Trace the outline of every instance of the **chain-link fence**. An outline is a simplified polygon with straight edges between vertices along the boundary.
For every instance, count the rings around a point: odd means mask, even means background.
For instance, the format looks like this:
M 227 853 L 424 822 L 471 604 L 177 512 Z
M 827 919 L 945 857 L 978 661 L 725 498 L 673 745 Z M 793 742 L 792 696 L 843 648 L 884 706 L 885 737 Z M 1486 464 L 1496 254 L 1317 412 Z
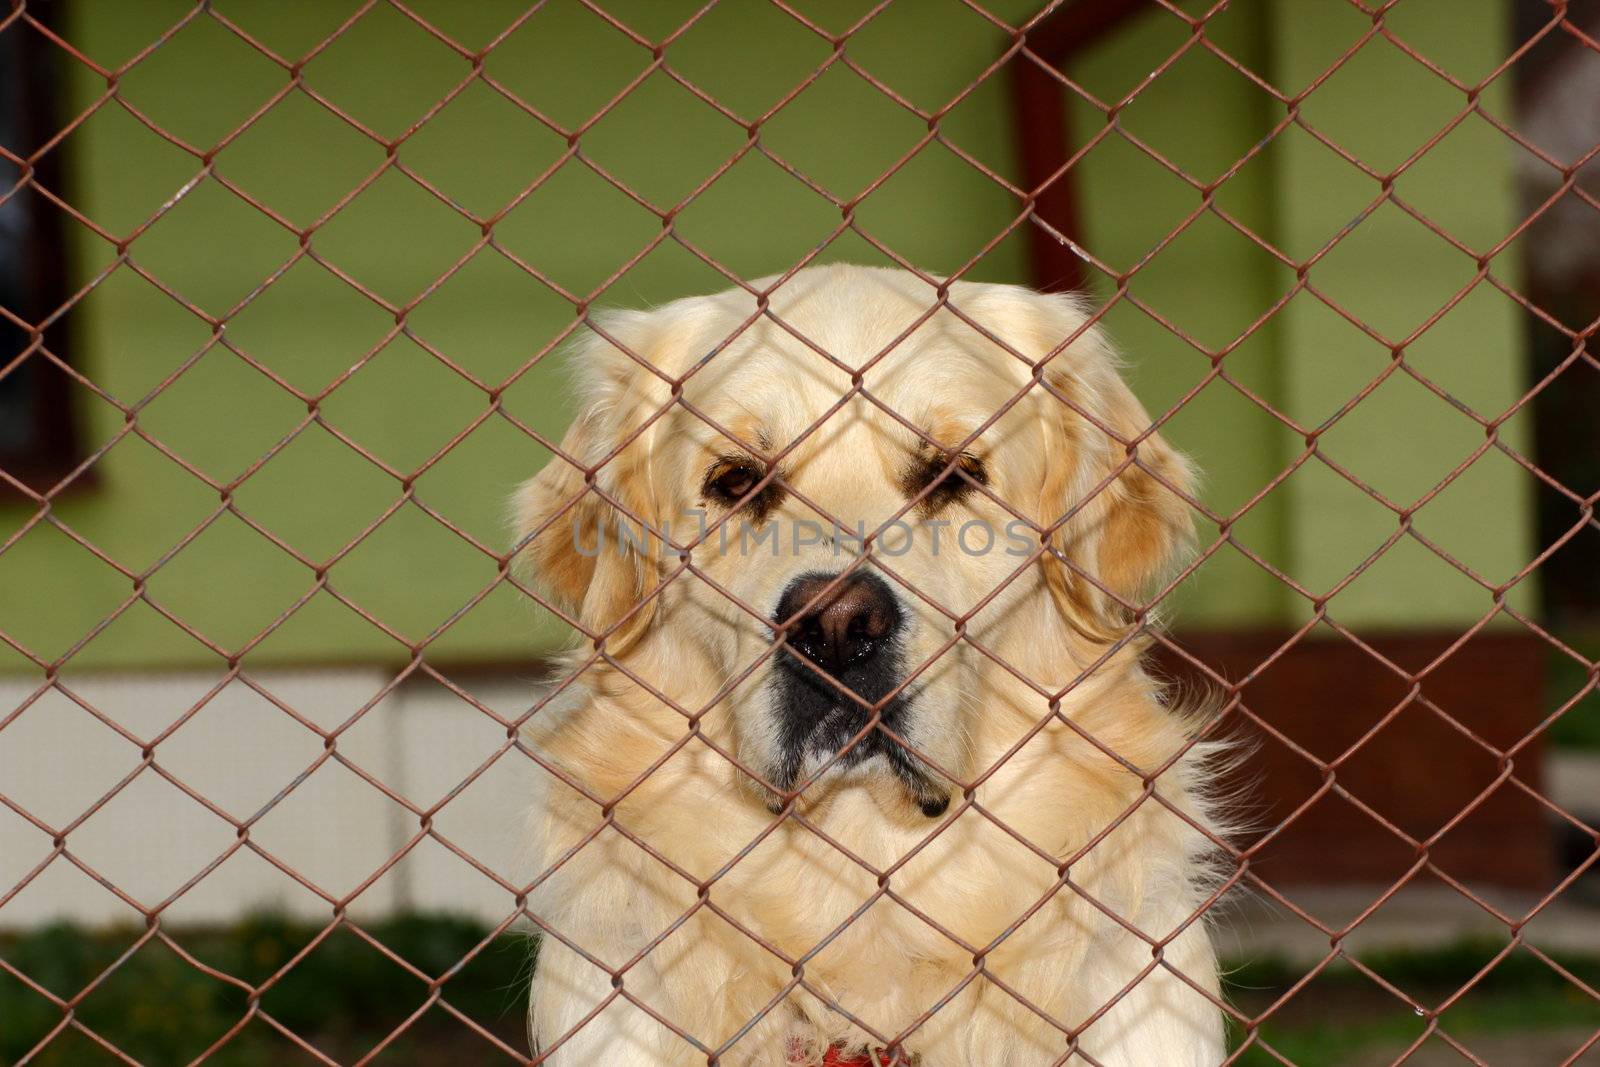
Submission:
M 1130 1063 L 1140 1045 L 1108 1034 L 1158 988 L 1227 1026 L 1227 1062 L 1587 1062 L 1600 1038 L 1600 954 L 1585 907 L 1596 857 L 1595 416 L 1600 270 L 1598 11 L 1575 2 L 1241 2 L 875 3 L 153 3 L 11 0 L 0 23 L 0 493 L 0 1019 L 17 1062 L 564 1062 L 580 1048 L 599 1062 Z M 1116 783 L 1056 799 L 1091 813 L 1052 840 L 998 785 L 1039 769 L 1036 737 Z M 829 705 L 826 752 L 774 757 L 728 722 L 762 685 Z M 1023 547 L 902 564 L 890 529 L 960 505 Z M 853 546 L 821 574 L 726 546 L 787 507 Z M 1193 875 L 1149 924 L 1095 878 L 1135 838 Z M 874 449 L 838 429 L 844 412 L 917 458 L 894 503 L 860 525 Z M 876 837 L 822 798 L 872 756 L 903 795 L 861 785 L 905 833 Z M 1073 958 L 1075 936 L 1140 965 L 1061 966 L 1095 1003 L 1035 993 L 1027 953 Z M 837 991 L 855 969 L 906 961 L 919 1002 L 885 1009 Z M 1003 687 L 1031 718 L 980 766 L 971 719 Z M 1028 649 L 993 621 L 1035 583 L 1054 610 Z M 640 478 L 691 482 L 702 525 L 687 533 Z M 930 635 L 869 684 L 856 665 L 918 619 Z M 1008 897 L 972 880 L 987 863 L 1029 895 L 990 928 L 966 917 Z M 915 717 L 953 676 L 969 679 L 946 738 Z M 1058 425 L 1061 444 L 1010 461 L 1001 429 Z M 812 883 L 759 888 L 777 847 L 806 855 Z M 537 1042 L 526 1039 L 527 959 L 551 968 Z M 977 356 L 987 379 L 948 378 L 933 333 Z M 888 300 L 871 346 L 828 332 Z M 586 725 L 582 708 L 608 699 L 648 726 Z M 696 951 L 760 961 L 705 985 Z M 1132 688 L 1148 698 L 1141 729 L 1102 713 Z M 846 902 L 788 927 L 773 915 L 808 897 Z M 708 660 L 659 652 L 688 633 L 727 654 Z M 611 571 L 606 534 L 639 537 L 624 573 Z M 614 880 L 664 889 L 650 906 L 607 895 Z M 985 286 L 996 281 L 1085 294 L 1080 304 Z M 672 437 L 703 450 L 654 474 Z M 567 349 L 584 388 L 575 403 L 556 364 Z M 937 426 L 931 393 L 973 409 Z M 504 500 L 541 466 L 522 502 L 509 534 Z M 1062 496 L 1017 488 L 1032 463 Z M 1192 943 L 1210 929 L 1229 982 Z M 1100 332 L 1129 354 L 1126 392 Z M 585 1042 L 639 1036 L 649 1054 Z M 969 1029 L 994 1044 L 952 1060 Z M 694 997 L 741 1007 L 684 1016 Z M 1463 910 L 1442 940 L 1414 933 Z M 423 931 L 409 915 L 471 916 Z M 632 930 L 593 945 L 598 923 Z

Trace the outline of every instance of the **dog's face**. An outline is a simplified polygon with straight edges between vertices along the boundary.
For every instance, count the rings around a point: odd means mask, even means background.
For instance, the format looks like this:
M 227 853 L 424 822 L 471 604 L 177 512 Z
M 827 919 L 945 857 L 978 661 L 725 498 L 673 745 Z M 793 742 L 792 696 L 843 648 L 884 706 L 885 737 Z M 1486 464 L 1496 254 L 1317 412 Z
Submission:
M 518 494 L 518 519 L 533 587 L 621 660 L 648 645 L 661 676 L 645 679 L 671 694 L 674 670 L 703 672 L 729 722 L 739 761 L 757 774 L 756 793 L 776 808 L 784 794 L 806 784 L 810 797 L 833 781 L 863 781 L 933 817 L 943 813 L 954 783 L 971 777 L 973 720 L 984 713 L 981 674 L 1030 640 L 1066 648 L 1066 629 L 1089 641 L 1111 637 L 1187 531 L 1187 465 L 1149 431 L 1149 420 L 1115 373 L 1112 357 L 1075 302 L 1007 287 L 958 283 L 937 312 L 935 292 L 905 273 L 821 267 L 800 273 L 773 292 L 768 316 L 746 292 L 680 301 L 655 311 L 612 316 L 578 353 L 585 404 L 558 457 Z

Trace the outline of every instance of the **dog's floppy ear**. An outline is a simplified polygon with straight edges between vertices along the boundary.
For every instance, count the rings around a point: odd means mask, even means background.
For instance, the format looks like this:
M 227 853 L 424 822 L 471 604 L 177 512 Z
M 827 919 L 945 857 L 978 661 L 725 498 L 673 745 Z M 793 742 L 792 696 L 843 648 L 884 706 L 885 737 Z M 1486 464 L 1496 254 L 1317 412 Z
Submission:
M 592 635 L 603 634 L 624 619 L 621 626 L 604 640 L 608 652 L 621 652 L 647 630 L 655 613 L 655 599 L 643 603 L 659 581 L 661 542 L 640 523 L 660 529 L 650 463 L 653 426 L 640 430 L 669 398 L 661 380 L 628 353 L 653 362 L 649 349 L 652 338 L 648 313 L 611 314 L 600 320 L 600 332 L 587 331 L 570 354 L 579 385 L 579 412 L 560 444 L 562 455 L 554 455 L 540 473 L 517 489 L 511 503 L 518 550 L 514 563 L 515 574 L 541 597 L 576 620 Z M 606 496 L 627 510 L 622 512 Z
M 1050 543 L 1074 564 L 1073 568 L 1047 554 L 1045 564 L 1049 582 L 1076 624 L 1094 637 L 1109 639 L 1124 631 L 1132 620 L 1132 610 L 1176 562 L 1193 538 L 1193 524 L 1185 498 L 1195 495 L 1195 476 L 1189 462 L 1151 429 L 1151 418 L 1118 373 L 1117 356 L 1098 326 L 1085 326 L 1088 317 L 1080 300 L 1066 296 L 1036 297 L 1039 356 L 1075 338 L 1044 366 L 1046 422 L 1046 473 L 1040 501 L 1040 525 L 1049 526 L 1069 516 Z

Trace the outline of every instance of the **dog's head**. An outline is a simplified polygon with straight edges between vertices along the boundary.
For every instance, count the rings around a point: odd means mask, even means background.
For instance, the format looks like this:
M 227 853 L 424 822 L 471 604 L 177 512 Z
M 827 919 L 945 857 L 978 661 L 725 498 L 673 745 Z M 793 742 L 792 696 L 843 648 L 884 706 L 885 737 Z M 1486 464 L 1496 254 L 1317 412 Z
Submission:
M 808 781 L 892 782 L 929 817 L 945 810 L 952 784 L 972 772 L 972 739 L 985 711 L 979 676 L 988 669 L 1048 673 L 1035 682 L 1059 685 L 1076 649 L 1125 633 L 1142 596 L 1188 535 L 1189 467 L 1151 431 L 1149 417 L 1116 373 L 1114 356 L 1077 301 L 1006 286 L 958 282 L 938 310 L 935 291 L 905 272 L 829 266 L 800 272 L 776 289 L 765 307 L 743 290 L 604 317 L 576 351 L 582 406 L 556 457 L 515 499 L 523 568 L 532 589 L 618 660 L 658 674 L 646 680 L 671 696 L 693 673 L 727 711 L 740 761 L 764 778 L 757 791 L 770 803 Z

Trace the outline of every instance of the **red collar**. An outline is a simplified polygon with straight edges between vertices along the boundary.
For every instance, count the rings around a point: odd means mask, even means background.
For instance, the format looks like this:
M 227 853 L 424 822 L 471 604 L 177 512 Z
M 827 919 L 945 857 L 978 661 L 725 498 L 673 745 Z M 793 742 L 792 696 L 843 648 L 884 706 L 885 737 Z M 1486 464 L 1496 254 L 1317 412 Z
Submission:
M 888 1067 L 892 1061 L 889 1053 L 881 1050 L 866 1051 L 847 1059 L 837 1046 L 829 1048 L 824 1055 L 823 1067 Z
M 903 1056 L 898 1062 L 888 1051 L 880 1049 L 866 1050 L 852 1056 L 847 1056 L 838 1045 L 834 1045 L 826 1049 L 820 1067 L 899 1067 L 909 1061 Z M 791 1040 L 788 1050 L 789 1054 L 786 1062 L 796 1064 L 804 1062 L 807 1058 L 805 1046 L 797 1040 Z

